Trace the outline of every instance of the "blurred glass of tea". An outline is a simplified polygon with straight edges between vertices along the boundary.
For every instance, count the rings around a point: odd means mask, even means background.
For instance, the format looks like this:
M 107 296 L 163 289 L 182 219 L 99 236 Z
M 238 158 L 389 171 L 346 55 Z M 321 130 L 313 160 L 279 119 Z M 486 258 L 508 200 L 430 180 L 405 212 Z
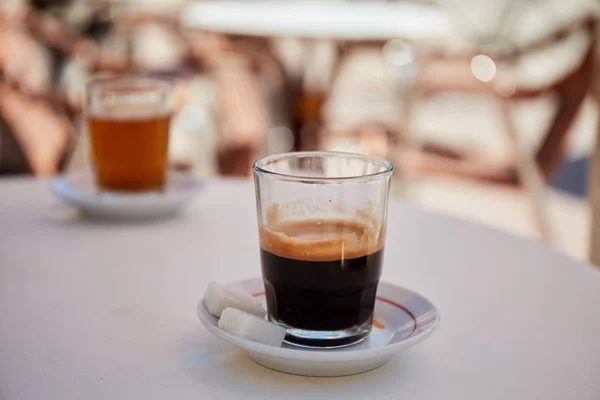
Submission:
M 171 100 L 173 85 L 169 80 L 141 77 L 100 78 L 89 83 L 87 89 L 88 106 L 87 110 L 88 126 L 96 182 L 101 189 L 109 191 L 126 191 L 133 192 L 159 190 L 163 188 L 166 179 L 170 121 L 172 112 Z

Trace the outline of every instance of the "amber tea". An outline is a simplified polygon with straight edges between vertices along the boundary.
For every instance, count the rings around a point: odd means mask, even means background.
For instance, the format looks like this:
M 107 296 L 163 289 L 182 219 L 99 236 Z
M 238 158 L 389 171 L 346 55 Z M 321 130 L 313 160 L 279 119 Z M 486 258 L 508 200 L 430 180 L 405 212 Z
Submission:
M 164 80 L 145 78 L 115 78 L 95 81 L 90 84 L 88 91 L 89 100 L 88 119 L 88 128 L 96 182 L 101 189 L 112 191 L 148 191 L 161 189 L 165 185 L 168 160 L 169 130 L 171 115 L 167 102 L 170 89 L 169 83 Z

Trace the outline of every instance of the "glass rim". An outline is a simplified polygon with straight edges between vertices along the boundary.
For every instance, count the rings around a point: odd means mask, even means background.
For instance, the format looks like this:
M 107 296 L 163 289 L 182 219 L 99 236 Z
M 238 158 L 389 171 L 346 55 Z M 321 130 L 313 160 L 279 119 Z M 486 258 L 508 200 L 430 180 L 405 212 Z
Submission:
M 254 172 L 266 177 L 271 177 L 279 180 L 306 183 L 351 183 L 371 181 L 389 177 L 393 172 L 394 168 L 391 162 L 382 158 L 353 152 L 333 151 L 299 151 L 295 152 L 282 153 L 268 156 L 258 159 L 253 166 Z M 284 159 L 311 157 L 320 157 L 353 158 L 370 163 L 382 165 L 382 170 L 374 173 L 361 175 L 322 177 L 318 177 L 299 174 L 282 173 L 267 169 L 264 167 L 270 163 Z
M 109 89 L 111 84 L 115 84 L 117 89 L 119 84 L 131 83 L 154 84 L 164 85 L 163 87 L 169 90 L 173 89 L 175 85 L 175 80 L 172 78 L 159 76 L 137 75 L 121 75 L 117 76 L 107 76 L 92 78 L 86 82 L 86 91 L 90 91 L 93 87 L 100 86 L 107 84 Z
M 156 93 L 161 99 L 156 99 L 154 105 L 161 105 L 159 110 L 154 110 L 148 115 L 163 114 L 173 114 L 173 106 L 170 100 L 174 93 L 176 85 L 175 79 L 160 76 L 136 75 L 122 75 L 120 76 L 109 76 L 97 77 L 87 81 L 85 87 L 85 115 L 89 117 L 92 116 L 115 116 L 112 112 L 101 111 L 98 107 L 93 107 L 95 96 L 102 93 L 109 95 L 114 94 L 124 97 L 131 94 L 140 93 Z

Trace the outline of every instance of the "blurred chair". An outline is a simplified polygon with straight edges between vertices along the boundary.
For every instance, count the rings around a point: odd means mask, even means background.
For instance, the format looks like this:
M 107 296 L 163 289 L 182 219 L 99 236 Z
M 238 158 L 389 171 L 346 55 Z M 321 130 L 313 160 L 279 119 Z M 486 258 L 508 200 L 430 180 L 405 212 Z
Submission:
M 474 75 L 471 64 L 478 53 L 453 58 L 442 55 L 429 55 L 420 60 L 420 69 L 415 83 L 414 96 L 418 101 L 443 92 L 457 92 L 490 95 L 496 98 L 504 105 L 513 101 L 552 95 L 557 98 L 557 106 L 554 116 L 535 157 L 536 163 L 545 179 L 549 179 L 561 162 L 563 155 L 563 145 L 571 125 L 592 83 L 594 54 L 597 38 L 597 21 L 593 16 L 580 23 L 570 26 L 541 41 L 512 53 L 489 57 L 483 56 L 491 63 L 493 68 L 498 68 L 498 74 L 488 82 L 479 79 Z M 577 66 L 548 84 L 535 88 L 522 87 L 509 75 L 502 72 L 502 64 L 515 64 L 519 58 L 544 47 L 549 46 L 576 32 L 583 32 L 589 40 Z M 496 176 L 479 176 L 485 180 L 497 180 L 512 183 L 517 180 L 516 166 L 512 172 L 503 171 Z M 515 131 L 509 115 L 503 115 L 507 129 Z M 460 154 L 448 150 L 449 159 L 460 158 Z M 430 148 L 435 154 L 435 145 Z M 445 155 L 444 151 L 440 150 L 439 155 Z M 513 142 L 512 131 L 509 137 Z
M 110 16 L 111 1 L 99 1 L 87 5 L 82 17 L 77 21 L 70 20 L 64 8 L 71 4 L 55 4 L 60 10 L 47 11 L 50 3 L 35 7 L 21 6 L 13 8 L 0 8 L 0 170 L 1 174 L 29 173 L 45 177 L 60 172 L 67 164 L 77 141 L 84 98 L 85 81 L 98 74 L 145 73 L 174 76 L 202 71 L 205 65 L 202 55 L 192 44 L 190 39 L 179 26 L 177 9 L 173 12 L 137 12 L 116 18 Z M 168 63 L 156 63 L 157 58 L 148 57 L 147 45 L 136 39 L 148 34 L 147 26 L 161 30 L 175 44 L 165 44 L 170 49 L 175 49 Z M 68 79 L 71 65 L 78 65 L 81 71 L 77 79 Z M 157 45 L 154 39 L 149 47 Z
M 253 162 L 261 155 L 270 123 L 269 114 L 257 74 L 253 70 L 251 60 L 236 52 L 223 52 L 214 62 L 213 69 L 213 75 L 216 82 L 217 94 L 217 102 L 216 107 L 218 131 L 217 156 L 217 171 L 222 175 L 245 177 L 251 173 Z
M 588 192 L 591 217 L 591 229 L 589 241 L 589 259 L 592 264 L 600 269 L 600 118 L 598 118 L 596 128 L 596 140 L 592 158 L 589 164 Z M 592 88 L 596 106 L 600 115 L 600 46 L 596 51 L 596 61 L 594 67 L 594 80 Z
M 469 178 L 491 183 L 523 186 L 531 197 L 538 224 L 543 236 L 547 238 L 550 234 L 545 216 L 544 198 L 545 182 L 550 179 L 563 159 L 565 142 L 570 128 L 592 84 L 594 57 L 597 40 L 597 19 L 593 15 L 569 25 L 533 43 L 515 50 L 483 55 L 479 52 L 449 56 L 442 53 L 429 54 L 420 59 L 420 67 L 414 87 L 414 101 L 416 102 L 442 92 L 457 92 L 489 95 L 499 101 L 503 128 L 514 150 L 514 164 L 498 165 L 487 160 L 485 155 L 469 153 L 432 144 L 423 145 L 409 157 L 404 157 L 405 162 L 401 168 L 418 173 L 438 174 Z M 578 33 L 585 34 L 587 45 L 576 66 L 551 82 L 536 88 L 523 87 L 508 73 L 504 73 L 503 65 L 514 65 L 523 57 L 550 46 Z M 535 98 L 553 95 L 557 100 L 557 106 L 551 122 L 535 155 L 522 147 L 510 110 L 511 103 L 518 100 Z M 475 76 L 471 67 L 474 57 L 481 57 L 493 67 L 498 69 L 497 74 L 487 82 Z
M 369 41 L 354 43 L 340 43 L 337 47 L 337 64 L 334 70 L 333 81 L 331 85 L 334 89 L 327 99 L 326 121 L 316 136 L 314 147 L 320 149 L 336 148 L 366 153 L 390 159 L 395 165 L 399 165 L 399 149 L 408 145 L 407 141 L 412 88 L 417 67 L 415 57 L 414 44 L 398 39 L 386 41 Z M 350 79 L 364 71 L 383 66 L 387 71 L 374 74 L 365 80 L 369 85 L 362 84 L 357 79 L 350 83 Z M 372 60 L 359 68 L 346 65 L 355 63 L 354 57 L 358 60 Z M 374 93 L 373 98 L 364 98 L 358 94 Z M 400 174 L 400 170 L 396 168 L 396 177 Z M 377 64 L 373 62 L 377 58 L 381 58 Z M 346 83 L 350 88 L 343 87 L 342 83 Z M 342 66 L 349 67 L 342 72 Z M 348 75 L 348 68 L 354 73 Z
M 71 110 L 60 93 L 53 91 L 52 59 L 49 51 L 28 28 L 27 22 L 31 14 L 28 9 L 1 9 L 0 14 L 0 109 L 1 130 L 0 135 L 1 145 L 0 173 L 32 173 L 42 176 L 52 175 L 60 170 L 64 165 L 75 138 Z

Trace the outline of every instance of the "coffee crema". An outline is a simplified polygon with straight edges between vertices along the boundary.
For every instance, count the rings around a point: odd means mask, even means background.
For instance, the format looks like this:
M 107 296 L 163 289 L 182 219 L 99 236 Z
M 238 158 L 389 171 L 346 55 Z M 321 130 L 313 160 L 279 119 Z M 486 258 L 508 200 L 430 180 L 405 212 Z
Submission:
M 259 226 L 260 245 L 262 249 L 282 257 L 307 261 L 332 261 L 356 258 L 366 256 L 382 249 L 385 241 L 385 232 L 376 230 L 371 226 L 361 221 L 349 219 L 308 219 L 306 220 L 295 220 L 273 223 L 269 227 Z
M 305 220 L 279 222 L 260 228 L 261 264 L 270 319 L 289 328 L 316 331 L 337 331 L 371 324 L 378 282 L 381 275 L 385 234 L 384 227 L 380 230 L 373 229 L 371 225 L 352 219 L 309 219 Z

